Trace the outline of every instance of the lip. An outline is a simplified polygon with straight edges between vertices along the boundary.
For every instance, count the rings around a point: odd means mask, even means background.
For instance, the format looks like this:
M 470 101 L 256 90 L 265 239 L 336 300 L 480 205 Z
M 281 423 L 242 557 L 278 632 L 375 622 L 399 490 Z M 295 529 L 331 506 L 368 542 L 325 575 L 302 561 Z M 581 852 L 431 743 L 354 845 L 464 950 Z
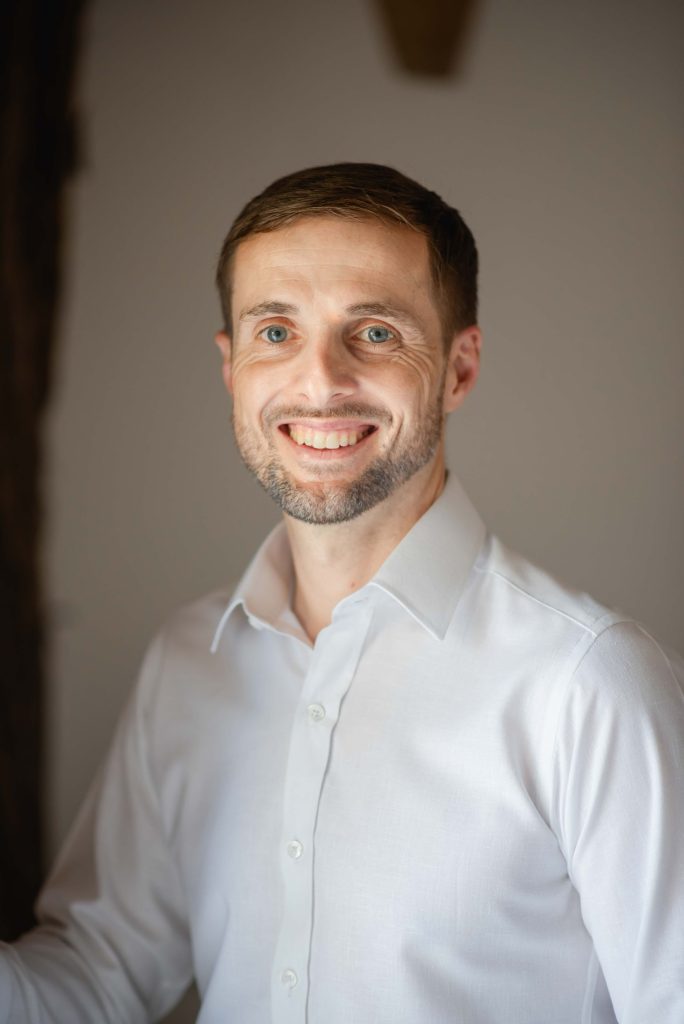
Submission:
M 358 432 L 372 428 L 376 428 L 376 424 L 369 421 L 365 421 L 356 419 L 335 419 L 327 420 L 315 419 L 298 418 L 284 420 L 278 423 L 278 428 L 282 431 L 291 426 L 298 426 L 324 432 L 343 431 L 348 431 L 352 430 Z

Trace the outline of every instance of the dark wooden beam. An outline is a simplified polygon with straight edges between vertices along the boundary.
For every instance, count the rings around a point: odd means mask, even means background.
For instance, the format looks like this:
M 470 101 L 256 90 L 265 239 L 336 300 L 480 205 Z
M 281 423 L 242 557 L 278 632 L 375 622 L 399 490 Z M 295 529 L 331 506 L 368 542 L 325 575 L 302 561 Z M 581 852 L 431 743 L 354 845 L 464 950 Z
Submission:
M 0 366 L 0 879 L 0 939 L 11 939 L 32 924 L 32 904 L 44 870 L 41 796 L 43 785 L 43 667 L 44 633 L 40 550 L 43 514 L 41 489 L 43 421 L 50 391 L 60 285 L 65 183 L 77 165 L 73 86 L 81 17 L 86 0 L 6 0 L 0 7 Z
M 478 0 L 375 0 L 398 63 L 404 70 L 417 75 L 440 77 L 456 74 L 461 70 L 469 34 Z

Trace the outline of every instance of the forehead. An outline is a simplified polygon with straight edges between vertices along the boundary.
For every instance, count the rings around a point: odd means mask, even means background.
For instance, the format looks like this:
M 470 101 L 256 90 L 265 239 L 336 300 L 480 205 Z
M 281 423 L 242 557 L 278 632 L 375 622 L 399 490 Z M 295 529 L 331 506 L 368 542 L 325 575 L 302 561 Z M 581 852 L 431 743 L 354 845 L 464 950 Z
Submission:
M 407 301 L 432 305 L 432 294 L 428 247 L 425 236 L 409 227 L 385 223 L 375 219 L 357 219 L 328 216 L 302 218 L 271 232 L 254 235 L 240 243 L 234 256 L 232 282 L 236 312 L 243 304 L 261 300 L 263 290 L 298 291 L 301 298 L 338 292 L 347 299 L 353 291 L 354 296 L 377 299 L 380 293 Z M 269 298 L 281 297 L 269 294 Z

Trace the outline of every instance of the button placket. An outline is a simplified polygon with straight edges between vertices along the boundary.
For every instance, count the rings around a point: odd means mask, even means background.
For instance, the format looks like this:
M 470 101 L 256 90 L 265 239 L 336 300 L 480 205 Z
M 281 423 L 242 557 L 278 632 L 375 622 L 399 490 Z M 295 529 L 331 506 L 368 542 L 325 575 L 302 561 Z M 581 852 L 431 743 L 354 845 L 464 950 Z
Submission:
M 305 1022 L 308 969 L 313 922 L 313 890 L 314 830 L 330 753 L 331 739 L 337 720 L 341 702 L 354 676 L 370 623 L 371 607 L 358 606 L 348 609 L 318 639 L 300 698 L 300 712 L 294 716 L 285 781 L 281 864 L 284 890 L 284 906 L 282 924 L 277 944 L 273 975 L 274 983 L 273 1000 L 274 1022 Z M 294 985 L 286 985 L 282 979 L 289 970 L 298 978 Z

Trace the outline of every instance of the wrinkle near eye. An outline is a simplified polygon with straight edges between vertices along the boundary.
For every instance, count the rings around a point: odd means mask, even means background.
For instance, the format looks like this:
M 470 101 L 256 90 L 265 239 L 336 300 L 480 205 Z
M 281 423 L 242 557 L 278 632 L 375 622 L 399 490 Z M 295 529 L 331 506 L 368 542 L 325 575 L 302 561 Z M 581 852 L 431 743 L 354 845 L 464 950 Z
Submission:
M 435 360 L 441 358 L 441 353 L 435 353 L 433 346 L 423 344 L 399 349 L 389 352 L 385 364 L 399 368 L 404 376 L 411 376 L 414 388 L 418 382 L 425 402 L 429 399 L 435 377 Z

